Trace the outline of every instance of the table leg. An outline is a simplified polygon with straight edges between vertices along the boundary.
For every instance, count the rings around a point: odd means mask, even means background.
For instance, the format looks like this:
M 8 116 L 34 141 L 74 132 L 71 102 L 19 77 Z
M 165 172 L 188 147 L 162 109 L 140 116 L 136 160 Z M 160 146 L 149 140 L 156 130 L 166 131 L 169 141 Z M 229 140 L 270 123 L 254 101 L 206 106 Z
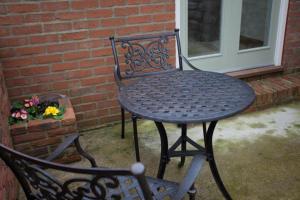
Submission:
M 182 133 L 181 134 L 182 139 L 181 144 L 181 151 L 185 153 L 186 151 L 186 145 L 187 129 L 187 125 L 185 124 L 181 124 Z M 181 160 L 179 164 L 177 165 L 180 167 L 184 166 L 185 160 L 185 156 L 181 156 Z
M 161 154 L 159 166 L 157 177 L 157 178 L 162 179 L 164 175 L 166 166 L 168 162 L 169 158 L 168 157 L 168 141 L 166 131 L 162 123 L 160 122 L 155 122 L 157 129 L 158 129 L 161 141 Z
M 136 160 L 138 162 L 140 162 L 140 158 L 139 147 L 138 141 L 137 128 L 137 117 L 134 115 L 132 115 L 133 128 L 134 142 L 135 146 Z
M 122 121 L 121 130 L 121 138 L 124 139 L 125 137 L 125 112 L 123 108 L 121 106 L 121 123 Z
M 204 130 L 204 138 L 206 151 L 207 155 L 207 159 L 209 163 L 210 168 L 214 178 L 219 188 L 223 195 L 227 200 L 231 200 L 232 199 L 226 189 L 224 185 L 218 172 L 214 157 L 212 141 L 214 129 L 215 129 L 217 122 L 218 121 L 212 121 L 209 125 L 209 126 L 207 130 Z M 206 126 L 204 125 L 202 126 L 206 129 Z

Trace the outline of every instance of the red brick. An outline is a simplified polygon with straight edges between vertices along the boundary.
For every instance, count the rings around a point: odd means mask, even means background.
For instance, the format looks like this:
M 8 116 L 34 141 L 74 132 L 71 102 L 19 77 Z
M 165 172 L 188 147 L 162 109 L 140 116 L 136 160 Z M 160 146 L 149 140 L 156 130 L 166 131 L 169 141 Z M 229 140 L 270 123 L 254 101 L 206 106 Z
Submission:
M 83 12 L 77 12 L 71 11 L 73 12 L 66 12 L 58 13 L 57 15 L 57 19 L 66 20 L 73 20 L 85 18 L 85 13 Z
M 111 27 L 120 26 L 125 24 L 125 19 L 123 18 L 112 18 L 110 19 L 102 19 L 101 24 L 103 25 L 101 26 L 107 27 Z
M 94 69 L 94 74 L 99 75 L 108 74 L 112 74 L 113 72 L 113 67 L 111 66 L 107 66 L 109 67 L 102 66 L 104 67 L 99 67 Z
M 164 14 L 159 14 L 153 15 L 153 22 L 157 22 L 168 21 L 174 21 L 175 19 L 175 14 L 173 13 L 168 13 Z
M 54 82 L 52 85 L 52 89 L 55 90 L 69 89 L 73 87 L 77 87 L 76 84 L 76 82 L 72 81 L 63 81 L 61 82 Z
M 4 5 L 0 5 L 0 14 L 7 14 L 6 6 Z
M 27 38 L 23 37 L 19 37 L 17 38 L 7 38 L 3 39 L 5 38 L 0 39 L 1 48 L 2 47 L 6 47 L 19 46 L 26 45 L 28 42 Z
M 31 37 L 30 40 L 32 44 L 41 43 L 47 43 L 58 42 L 58 35 L 54 34 L 55 35 L 49 35 L 33 36 Z
M 80 49 L 84 49 L 99 48 L 101 46 L 103 46 L 103 44 L 101 40 L 97 39 L 93 40 L 83 41 L 78 41 L 77 44 L 78 45 L 77 48 Z
M 0 30 L 0 36 L 2 37 L 9 36 L 10 35 L 10 31 L 9 28 L 5 28 L 3 26 Z
M 55 144 L 60 144 L 62 141 L 63 140 L 59 137 L 50 137 L 50 138 L 39 140 L 32 142 L 31 143 L 32 148 L 36 149 L 34 148 L 38 147 L 42 147 Z
M 54 73 L 50 74 L 42 75 L 37 76 L 33 79 L 32 80 L 33 85 L 35 83 L 44 83 L 42 84 L 53 82 L 65 80 L 65 77 L 63 73 Z
M 86 104 L 82 104 L 75 107 L 73 108 L 77 111 L 76 112 L 88 111 L 91 110 L 95 110 L 96 108 L 96 103 L 88 103 Z
M 14 49 L 12 48 L 8 48 L 10 49 L 0 49 L 0 58 L 5 58 L 14 57 L 16 54 Z
M 10 70 L 4 70 L 3 72 L 5 76 L 7 79 L 10 78 L 18 77 L 19 75 L 19 71 L 14 69 Z
M 164 29 L 164 25 L 162 24 L 152 24 L 154 25 L 150 24 L 152 25 L 145 25 L 140 27 L 140 31 L 145 32 L 150 32 L 159 31 L 163 31 Z
M 55 14 L 53 13 L 43 13 L 41 14 L 27 14 L 24 16 L 24 20 L 26 23 L 39 22 L 44 22 L 51 21 L 55 19 Z
M 124 16 L 135 15 L 139 13 L 139 8 L 135 6 L 133 7 L 125 7 L 115 8 L 114 12 L 116 17 L 120 16 Z
M 2 61 L 3 66 L 6 67 L 12 68 L 17 67 L 23 67 L 33 64 L 33 62 L 32 58 L 17 58 L 15 57 L 9 60 L 6 60 Z
M 92 74 L 91 70 L 79 70 L 75 71 L 70 71 L 68 74 L 68 78 L 71 79 L 78 79 L 88 77 L 92 75 Z
M 40 25 L 27 25 L 29 26 L 16 27 L 12 28 L 12 33 L 15 35 L 26 35 L 31 34 L 42 33 L 42 26 Z
M 61 52 L 72 51 L 76 50 L 77 46 L 77 44 L 75 43 L 65 43 L 61 44 L 56 44 L 50 45 L 47 47 L 47 51 L 48 53 Z
M 44 55 L 42 56 L 38 56 L 34 58 L 35 62 L 35 63 L 42 64 L 46 64 L 60 62 L 62 61 L 62 56 L 60 55 Z
M 78 32 L 68 33 L 61 35 L 61 40 L 76 40 L 85 39 L 87 37 L 88 33 L 87 31 L 81 31 L 83 32 Z
M 88 21 L 82 21 L 74 22 L 73 25 L 74 29 L 82 29 L 95 28 L 99 27 L 100 23 L 100 21 L 98 20 L 90 20 Z
M 19 48 L 15 49 L 16 54 L 20 56 L 25 55 L 27 55 L 40 54 L 45 52 L 45 47 L 41 46 L 38 46 L 34 47 L 27 47 Z
M 75 1 L 72 1 L 72 9 L 80 9 L 95 8 L 98 6 L 98 1 L 96 0 L 79 0 Z
M 67 60 L 76 60 L 85 58 L 89 58 L 89 56 L 90 52 L 88 51 L 80 51 L 76 52 L 68 53 L 64 54 L 64 59 Z
M 37 132 L 33 133 L 30 133 L 19 135 L 14 136 L 13 139 L 14 144 L 18 144 L 32 141 L 41 139 L 46 138 L 46 136 L 45 132 Z
M 55 32 L 64 31 L 71 30 L 72 28 L 72 24 L 68 22 L 64 22 L 66 23 L 60 23 L 48 24 L 44 24 L 44 31 L 47 32 Z
M 133 33 L 138 33 L 139 31 L 139 26 L 132 26 L 128 27 L 123 27 L 116 30 L 116 34 L 119 36 L 127 36 Z
M 110 46 L 109 48 L 105 48 L 92 51 L 92 57 L 97 57 L 108 56 L 106 55 L 111 56 L 112 54 L 112 50 Z
M 35 131 L 41 132 L 39 131 L 43 132 L 50 129 L 53 129 L 61 127 L 61 122 L 59 120 L 49 119 L 45 119 L 41 120 L 37 119 L 38 120 L 30 120 L 28 123 L 28 131 L 31 132 L 37 132 Z
M 112 17 L 113 13 L 112 9 L 98 9 L 94 10 L 95 9 L 86 11 L 86 17 L 89 18 L 103 18 Z
M 83 96 L 81 102 L 82 100 L 82 103 L 94 102 L 103 101 L 101 100 L 106 100 L 107 98 L 108 97 L 104 94 L 90 94 L 92 95 Z
M 69 2 L 67 1 L 60 1 L 58 2 L 41 2 L 40 7 L 41 5 L 41 10 L 44 11 L 52 11 L 65 10 L 69 8 Z
M 99 38 L 104 37 L 108 38 L 110 36 L 114 34 L 114 30 L 112 29 L 104 29 L 100 30 L 91 30 L 90 33 L 90 37 L 93 38 Z
M 127 22 L 129 24 L 134 24 L 147 23 L 151 23 L 152 21 L 152 16 L 150 15 L 144 15 L 142 16 L 132 16 L 128 17 Z
M 100 1 L 99 2 L 101 7 L 109 7 L 121 5 L 125 5 L 126 3 L 126 1 L 124 0 L 102 0 Z
M 6 81 L 6 85 L 9 87 L 23 86 L 26 85 L 30 84 L 30 80 L 25 78 L 19 78 L 15 79 L 10 79 Z
M 103 64 L 104 60 L 103 58 L 96 58 L 98 59 L 88 60 L 84 60 L 79 63 L 79 64 L 81 68 L 86 67 L 84 68 L 90 67 L 101 66 Z
M 160 12 L 164 12 L 165 10 L 165 8 L 163 4 L 159 4 L 161 5 L 147 5 L 141 6 L 140 11 L 141 14 L 151 14 Z
M 13 16 L 0 16 L 0 25 L 13 25 L 22 24 L 23 22 L 23 16 L 17 15 Z
M 81 85 L 84 86 L 95 85 L 100 84 L 106 82 L 106 79 L 103 77 L 92 77 L 94 78 L 82 79 L 81 81 Z
M 76 62 L 69 62 L 67 63 L 61 63 L 53 64 L 52 69 L 51 67 L 52 71 L 52 72 L 56 72 L 68 70 L 73 70 L 78 68 L 78 63 Z
M 22 13 L 35 12 L 39 11 L 39 4 L 35 3 L 25 3 L 27 4 L 23 3 L 25 4 L 17 4 L 11 5 L 7 5 L 8 12 L 13 13 Z
M 49 67 L 47 66 L 43 66 L 41 67 L 35 67 L 25 68 L 20 70 L 21 74 L 21 75 L 28 76 L 36 75 L 40 74 L 44 74 L 49 73 Z

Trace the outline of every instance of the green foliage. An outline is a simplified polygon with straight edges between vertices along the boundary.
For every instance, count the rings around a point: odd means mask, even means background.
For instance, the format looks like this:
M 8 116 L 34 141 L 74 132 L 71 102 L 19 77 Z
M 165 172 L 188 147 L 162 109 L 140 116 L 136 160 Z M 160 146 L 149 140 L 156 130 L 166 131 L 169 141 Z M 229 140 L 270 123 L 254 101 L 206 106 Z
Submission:
M 13 102 L 12 105 L 11 110 L 11 114 L 8 119 L 9 126 L 18 123 L 25 122 L 29 120 L 41 119 L 48 118 L 52 118 L 58 120 L 64 119 L 63 118 L 65 112 L 65 108 L 64 107 L 60 107 L 58 102 L 56 101 L 47 101 L 39 102 L 39 98 L 36 96 L 30 98 L 23 101 L 25 102 L 17 101 Z M 59 109 L 59 113 L 56 115 L 51 115 L 45 116 L 43 115 L 47 107 L 48 107 L 51 106 L 55 107 Z M 38 103 L 33 103 L 33 102 L 37 102 Z

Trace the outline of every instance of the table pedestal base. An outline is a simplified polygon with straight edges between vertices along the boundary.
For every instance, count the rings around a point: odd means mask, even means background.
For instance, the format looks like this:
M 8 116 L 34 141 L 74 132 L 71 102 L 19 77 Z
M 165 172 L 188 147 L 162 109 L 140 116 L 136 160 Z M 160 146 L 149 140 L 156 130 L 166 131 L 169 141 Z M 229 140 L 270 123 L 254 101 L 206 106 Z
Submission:
M 164 175 L 166 166 L 169 161 L 171 157 L 181 157 L 181 160 L 179 164 L 179 167 L 183 166 L 185 161 L 185 156 L 192 156 L 201 153 L 206 156 L 207 160 L 209 163 L 210 169 L 215 181 L 216 181 L 218 187 L 224 196 L 228 200 L 232 200 L 224 185 L 217 169 L 214 157 L 212 141 L 213 133 L 217 123 L 217 121 L 212 121 L 209 126 L 207 130 L 205 122 L 203 125 L 203 131 L 205 148 L 201 146 L 187 136 L 187 125 L 181 123 L 182 133 L 178 140 L 168 149 L 168 140 L 165 128 L 161 122 L 155 122 L 160 135 L 161 143 L 161 154 L 159 167 L 157 177 L 162 179 Z M 190 144 L 197 149 L 195 150 L 186 150 L 186 143 Z M 176 148 L 181 146 L 181 151 L 176 151 Z

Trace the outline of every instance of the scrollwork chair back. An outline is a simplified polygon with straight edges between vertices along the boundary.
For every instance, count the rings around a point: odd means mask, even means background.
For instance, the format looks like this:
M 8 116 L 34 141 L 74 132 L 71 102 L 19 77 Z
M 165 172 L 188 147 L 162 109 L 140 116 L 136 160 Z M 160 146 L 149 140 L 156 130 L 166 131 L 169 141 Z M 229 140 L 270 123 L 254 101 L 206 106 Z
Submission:
M 128 37 L 119 37 L 121 38 L 110 37 L 114 57 L 115 65 L 115 77 L 119 82 L 123 79 L 133 78 L 150 75 L 158 73 L 171 71 L 178 70 L 175 66 L 176 60 L 176 48 L 180 56 L 181 53 L 179 37 L 179 32 L 177 29 L 173 32 L 170 32 L 153 35 L 148 35 Z M 182 62 L 180 57 L 179 62 L 179 70 L 182 70 Z

